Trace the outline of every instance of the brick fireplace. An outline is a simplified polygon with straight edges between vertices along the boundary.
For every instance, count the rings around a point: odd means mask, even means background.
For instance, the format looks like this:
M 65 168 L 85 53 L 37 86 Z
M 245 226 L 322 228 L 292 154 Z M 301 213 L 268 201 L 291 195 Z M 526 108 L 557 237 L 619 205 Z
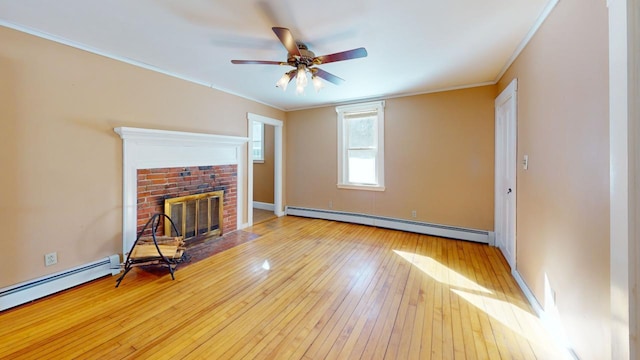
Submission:
M 219 191 L 223 192 L 223 208 L 221 233 L 231 232 L 237 229 L 237 165 L 224 165 L 210 166 L 201 166 L 166 168 L 137 169 L 137 233 L 141 231 L 146 222 L 156 213 L 164 212 L 165 200 L 180 197 Z M 157 235 L 164 235 L 164 227 L 161 221 Z M 150 229 L 147 230 L 145 235 L 150 235 Z
M 123 227 L 122 232 L 123 254 L 127 254 L 136 238 L 139 220 L 148 219 L 152 206 L 157 206 L 163 196 L 173 196 L 172 189 L 180 189 L 178 193 L 206 191 L 224 188 L 224 212 L 223 231 L 228 232 L 239 228 L 242 223 L 246 207 L 245 172 L 247 161 L 246 144 L 249 138 L 241 137 L 123 127 L 113 129 L 123 140 Z M 138 198 L 139 178 L 145 187 L 141 192 L 145 195 L 143 201 Z M 173 183 L 167 182 L 162 177 L 172 178 Z M 146 204 L 139 207 L 139 202 Z

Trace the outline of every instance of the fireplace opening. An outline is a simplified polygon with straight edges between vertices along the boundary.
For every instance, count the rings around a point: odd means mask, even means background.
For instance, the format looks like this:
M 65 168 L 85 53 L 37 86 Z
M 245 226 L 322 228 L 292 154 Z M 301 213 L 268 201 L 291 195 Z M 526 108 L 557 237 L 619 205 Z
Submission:
M 164 212 L 171 218 L 181 234 L 176 234 L 168 219 L 165 219 L 165 235 L 173 237 L 182 235 L 185 241 L 223 235 L 221 225 L 223 221 L 223 191 L 216 191 L 207 193 L 184 196 L 164 200 Z

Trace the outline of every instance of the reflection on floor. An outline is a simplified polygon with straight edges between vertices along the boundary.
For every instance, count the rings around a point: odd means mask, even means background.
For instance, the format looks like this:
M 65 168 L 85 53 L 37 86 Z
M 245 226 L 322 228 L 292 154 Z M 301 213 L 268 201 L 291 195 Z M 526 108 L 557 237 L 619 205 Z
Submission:
M 290 216 L 284 216 L 246 229 L 227 233 L 222 238 L 203 241 L 199 255 L 193 251 L 190 265 L 179 268 L 173 281 L 165 269 L 157 275 L 135 267 L 116 290 L 113 277 L 105 277 L 0 313 L 0 359 L 138 358 L 215 359 L 495 359 L 569 360 L 573 357 L 558 346 L 534 313 L 510 272 L 509 266 L 498 249 L 487 245 L 360 225 Z
M 254 225 L 262 222 L 276 218 L 275 214 L 271 211 L 253 208 L 253 223 Z

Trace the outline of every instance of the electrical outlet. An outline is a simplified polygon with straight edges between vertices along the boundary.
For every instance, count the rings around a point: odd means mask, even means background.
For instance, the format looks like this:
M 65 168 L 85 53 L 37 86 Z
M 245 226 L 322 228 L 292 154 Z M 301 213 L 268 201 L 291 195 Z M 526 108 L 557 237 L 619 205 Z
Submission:
M 416 210 L 412 210 L 411 214 L 412 218 L 417 218 L 417 212 Z
M 333 209 L 333 202 L 331 201 L 329 201 L 328 206 L 329 209 Z
M 57 263 L 57 252 L 55 252 L 51 253 L 45 254 L 45 266 L 49 266 L 53 265 Z

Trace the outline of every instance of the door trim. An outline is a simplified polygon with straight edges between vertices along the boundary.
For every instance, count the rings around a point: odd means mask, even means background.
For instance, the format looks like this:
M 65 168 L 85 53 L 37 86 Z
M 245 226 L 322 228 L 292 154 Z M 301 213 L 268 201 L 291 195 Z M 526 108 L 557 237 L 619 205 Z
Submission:
M 283 198 L 283 121 L 251 113 L 247 113 L 248 134 L 248 138 L 252 140 L 253 124 L 254 120 L 269 125 L 274 126 L 274 214 L 279 217 L 284 216 Z M 247 198 L 247 222 L 243 227 L 253 226 L 253 167 L 252 152 L 247 150 L 247 169 L 248 185 Z

